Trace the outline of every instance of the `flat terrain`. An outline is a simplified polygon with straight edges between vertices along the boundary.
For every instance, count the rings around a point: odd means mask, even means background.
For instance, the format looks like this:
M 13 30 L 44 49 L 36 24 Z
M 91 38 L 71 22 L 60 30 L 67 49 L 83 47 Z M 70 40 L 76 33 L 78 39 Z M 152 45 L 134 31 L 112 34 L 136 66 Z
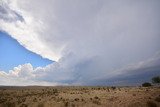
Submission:
M 76 86 L 70 87 L 45 87 L 33 86 L 29 86 L 27 87 L 0 87 L 0 107 L 160 107 L 160 87 L 150 87 L 146 88 L 142 87 L 80 87 Z

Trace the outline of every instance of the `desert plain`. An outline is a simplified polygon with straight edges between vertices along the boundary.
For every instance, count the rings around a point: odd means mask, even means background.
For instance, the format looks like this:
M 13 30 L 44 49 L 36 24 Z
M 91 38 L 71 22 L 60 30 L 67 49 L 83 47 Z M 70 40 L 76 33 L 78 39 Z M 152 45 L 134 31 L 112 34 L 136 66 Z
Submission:
M 160 87 L 116 87 L 96 86 L 57 86 L 53 87 L 49 86 L 22 86 L 24 87 L 16 86 L 6 86 L 1 86 L 0 89 L 0 107 L 160 107 Z

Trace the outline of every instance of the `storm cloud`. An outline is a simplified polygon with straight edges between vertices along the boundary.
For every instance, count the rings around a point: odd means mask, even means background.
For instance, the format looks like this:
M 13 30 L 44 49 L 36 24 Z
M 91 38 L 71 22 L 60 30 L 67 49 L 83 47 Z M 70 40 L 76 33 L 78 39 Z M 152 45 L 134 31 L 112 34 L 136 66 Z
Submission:
M 77 84 L 84 85 L 95 84 L 99 83 L 100 84 L 110 80 L 117 81 L 116 77 L 127 78 L 126 76 L 134 76 L 142 71 L 145 78 L 145 72 L 151 72 L 157 74 L 157 72 L 160 68 L 155 69 L 155 67 L 160 66 L 160 28 L 160 12 L 159 14 L 160 6 L 160 1 L 158 0 L 116 0 L 115 1 L 109 0 L 61 0 L 13 0 L 2 0 L 0 6 L 0 30 L 9 34 L 27 49 L 46 58 L 56 62 L 45 67 L 33 68 L 31 64 L 26 64 L 16 67 L 8 73 L 1 71 L 0 76 L 0 83 L 7 78 L 7 81 L 14 79 L 16 84 L 22 84 L 15 80 L 17 80 L 26 77 L 24 81 L 28 81 L 28 84 L 36 84 L 37 82 L 41 82 L 45 84 L 57 84 L 72 85 Z M 12 81 L 11 81 L 6 84 L 12 84 Z M 149 70 L 143 70 L 145 69 L 151 69 Z

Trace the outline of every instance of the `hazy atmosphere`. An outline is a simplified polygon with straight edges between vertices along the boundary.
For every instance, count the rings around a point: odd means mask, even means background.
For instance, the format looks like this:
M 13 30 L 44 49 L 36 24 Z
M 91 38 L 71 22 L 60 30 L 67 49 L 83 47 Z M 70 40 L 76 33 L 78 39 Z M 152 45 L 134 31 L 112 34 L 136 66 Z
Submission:
M 146 81 L 148 81 L 154 76 L 160 75 L 160 0 L 0 0 L 0 85 L 80 85 L 138 85 Z

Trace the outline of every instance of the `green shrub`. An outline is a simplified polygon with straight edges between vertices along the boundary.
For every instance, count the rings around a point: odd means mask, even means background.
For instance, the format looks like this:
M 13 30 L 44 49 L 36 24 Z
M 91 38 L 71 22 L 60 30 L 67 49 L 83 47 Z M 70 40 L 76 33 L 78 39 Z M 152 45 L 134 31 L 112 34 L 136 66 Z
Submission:
M 147 82 L 146 82 L 141 85 L 144 87 L 148 87 L 152 86 L 151 83 Z
M 157 76 L 152 78 L 152 83 L 155 84 L 160 83 L 160 76 Z
M 117 88 L 114 86 L 111 87 L 113 91 L 114 90 Z

